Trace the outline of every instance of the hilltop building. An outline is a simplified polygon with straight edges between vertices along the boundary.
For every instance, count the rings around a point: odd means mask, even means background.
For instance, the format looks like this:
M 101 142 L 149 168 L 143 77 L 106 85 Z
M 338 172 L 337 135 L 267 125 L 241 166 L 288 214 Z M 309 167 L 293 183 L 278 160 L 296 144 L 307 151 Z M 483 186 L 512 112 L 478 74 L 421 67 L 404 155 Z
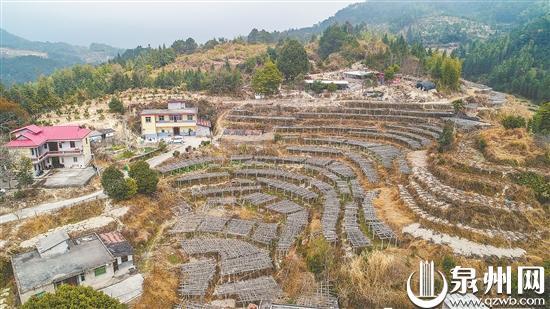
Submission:
M 28 157 L 32 162 L 35 176 L 42 174 L 45 169 L 56 168 L 85 168 L 90 163 L 92 156 L 89 137 L 91 130 L 77 126 L 44 126 L 31 125 L 17 129 L 11 132 L 12 140 L 5 145 L 15 157 Z
M 13 271 L 21 303 L 25 303 L 29 298 L 35 295 L 39 296 L 48 292 L 54 292 L 57 287 L 62 284 L 90 286 L 95 289 L 99 289 L 109 286 L 118 282 L 133 269 L 133 250 L 130 244 L 117 231 L 98 235 L 94 234 L 72 239 L 64 230 L 58 230 L 39 240 L 34 250 L 16 255 L 11 258 Z
M 191 136 L 196 134 L 197 128 L 198 112 L 197 108 L 187 107 L 185 102 L 179 101 L 170 101 L 167 109 L 146 109 L 140 112 L 142 137 L 147 141 L 154 142 L 176 136 Z

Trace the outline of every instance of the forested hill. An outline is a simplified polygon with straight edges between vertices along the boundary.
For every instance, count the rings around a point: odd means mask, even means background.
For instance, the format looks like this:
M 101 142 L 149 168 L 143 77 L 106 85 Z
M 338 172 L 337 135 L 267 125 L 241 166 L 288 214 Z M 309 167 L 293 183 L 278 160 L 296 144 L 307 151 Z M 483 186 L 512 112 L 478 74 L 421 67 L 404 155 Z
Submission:
M 503 31 L 525 22 L 533 17 L 541 14 L 548 2 L 538 0 L 516 1 L 427 1 L 369 1 L 350 5 L 340 10 L 333 16 L 322 21 L 314 26 L 280 32 L 273 32 L 264 37 L 270 38 L 275 42 L 281 38 L 290 37 L 297 38 L 305 41 L 314 35 L 318 35 L 332 24 L 349 22 L 353 25 L 365 24 L 372 29 L 391 31 L 395 33 L 400 32 L 420 40 L 425 44 L 432 44 L 469 41 L 473 39 L 482 38 L 489 32 Z
M 70 66 L 76 64 L 82 64 L 86 63 L 95 64 L 101 63 L 114 57 L 123 50 L 103 44 L 93 43 L 88 47 L 76 46 L 60 42 L 45 42 L 31 41 L 12 34 L 0 28 L 0 35 L 2 39 L 0 46 L 1 51 L 0 56 L 2 67 L 0 74 L 0 79 L 4 85 L 8 85 L 36 80 L 41 75 L 49 75 L 56 69 Z
M 487 84 L 498 90 L 515 93 L 531 99 L 538 103 L 550 101 L 550 14 L 537 18 L 505 35 L 483 42 L 478 41 L 464 46 L 455 51 L 456 55 L 464 59 L 463 68 L 463 76 L 468 79 Z

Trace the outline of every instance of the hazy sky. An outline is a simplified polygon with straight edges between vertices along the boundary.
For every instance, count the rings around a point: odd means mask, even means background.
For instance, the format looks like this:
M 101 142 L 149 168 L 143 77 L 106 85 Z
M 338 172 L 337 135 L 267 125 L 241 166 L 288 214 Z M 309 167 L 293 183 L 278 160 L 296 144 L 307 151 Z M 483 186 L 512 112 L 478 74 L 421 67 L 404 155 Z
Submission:
M 114 46 L 127 48 L 150 44 L 154 46 L 164 43 L 168 45 L 176 39 L 191 37 L 200 42 L 216 37 L 232 38 L 240 34 L 247 35 L 252 28 L 271 30 L 284 30 L 312 25 L 332 15 L 338 10 L 356 1 L 347 1 L 337 0 L 324 2 L 281 0 L 231 1 L 233 0 L 203 1 L 167 0 L 155 1 L 101 0 L 97 1 L 85 0 L 58 0 L 52 1 L 0 0 L 2 8 L 1 13 L 1 27 L 14 34 L 31 40 L 56 42 L 61 41 L 85 46 L 93 42 L 107 43 Z

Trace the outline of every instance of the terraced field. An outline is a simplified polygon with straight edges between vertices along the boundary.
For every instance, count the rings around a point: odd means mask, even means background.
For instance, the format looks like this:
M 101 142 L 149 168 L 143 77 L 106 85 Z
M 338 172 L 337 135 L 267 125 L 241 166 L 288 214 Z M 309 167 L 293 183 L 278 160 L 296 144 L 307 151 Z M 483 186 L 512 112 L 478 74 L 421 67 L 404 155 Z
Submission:
M 447 246 L 457 254 L 465 256 L 519 258 L 525 254 L 524 241 L 542 236 L 536 232 L 530 218 L 540 210 L 540 206 L 508 199 L 500 195 L 488 196 L 475 191 L 458 188 L 433 173 L 432 146 L 441 133 L 445 119 L 452 116 L 452 106 L 440 103 L 412 104 L 385 103 L 364 101 L 340 101 L 334 106 L 299 110 L 295 107 L 269 108 L 261 106 L 249 106 L 233 110 L 222 120 L 226 130 L 243 130 L 252 126 L 259 127 L 265 132 L 273 132 L 274 140 L 255 143 L 221 139 L 216 151 L 207 155 L 176 159 L 158 168 L 170 184 L 183 193 L 185 205 L 171 231 L 171 236 L 181 241 L 181 250 L 190 260 L 181 266 L 180 294 L 182 307 L 198 307 L 217 299 L 233 299 L 237 305 L 257 304 L 314 303 L 321 307 L 338 305 L 335 291 L 327 287 L 332 278 L 317 278 L 317 291 L 291 300 L 286 295 L 284 278 L 279 275 L 286 258 L 312 239 L 320 237 L 345 258 L 359 255 L 362 251 L 404 249 L 415 238 Z M 385 203 L 379 194 L 387 191 L 395 193 L 397 203 Z M 412 218 L 412 223 L 403 224 L 396 220 L 400 216 Z

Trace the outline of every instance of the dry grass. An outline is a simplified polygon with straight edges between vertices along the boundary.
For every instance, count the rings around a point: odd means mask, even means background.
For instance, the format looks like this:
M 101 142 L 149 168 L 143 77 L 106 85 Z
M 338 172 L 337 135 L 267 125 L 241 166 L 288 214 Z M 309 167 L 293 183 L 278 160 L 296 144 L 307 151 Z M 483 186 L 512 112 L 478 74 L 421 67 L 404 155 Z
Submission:
M 167 261 L 163 259 L 157 259 L 154 263 L 149 273 L 145 275 L 143 286 L 143 293 L 138 302 L 132 307 L 141 309 L 150 308 L 172 308 L 174 304 L 178 303 L 177 289 L 178 285 L 178 277 L 177 272 L 170 268 Z
M 178 56 L 175 62 L 162 68 L 166 71 L 175 70 L 185 70 L 194 69 L 209 70 L 213 65 L 216 69 L 222 67 L 227 59 L 232 66 L 244 62 L 247 58 L 254 57 L 266 52 L 268 45 L 264 44 L 252 44 L 230 43 L 223 43 L 225 44 L 220 44 L 209 50 L 198 52 L 188 55 Z
M 159 190 L 154 197 L 139 195 L 128 201 L 121 202 L 125 205 L 129 207 L 129 211 L 121 218 L 124 225 L 123 233 L 132 244 L 136 247 L 140 247 L 146 244 L 152 236 L 156 234 L 158 228 L 173 215 L 170 208 L 177 200 L 176 195 L 168 186 L 159 184 Z
M 54 214 L 49 214 L 40 216 L 27 220 L 19 229 L 16 236 L 21 239 L 28 239 L 42 233 L 46 232 L 51 229 L 57 227 L 78 222 L 93 217 L 98 216 L 103 212 L 105 201 L 93 201 L 77 206 L 78 207 L 65 208 Z
M 401 253 L 395 253 L 387 250 L 385 251 L 375 251 L 368 253 L 364 253 L 360 256 L 355 256 L 347 263 L 342 263 L 338 271 L 336 285 L 338 292 L 340 305 L 344 308 L 356 308 L 360 307 L 367 308 L 392 307 L 397 308 L 407 308 L 411 306 L 403 287 L 410 272 L 406 256 Z
M 534 143 L 533 136 L 528 133 L 525 129 L 521 128 L 509 130 L 502 128 L 493 128 L 480 132 L 480 136 L 486 140 L 487 146 L 484 152 L 485 157 L 490 161 L 498 163 L 511 164 L 523 166 L 528 161 L 532 160 L 537 157 L 544 155 L 545 151 Z
M 291 251 L 284 259 L 280 269 L 276 276 L 282 287 L 286 297 L 287 297 L 293 300 L 297 299 L 299 296 L 308 294 L 314 292 L 316 284 L 315 279 L 312 273 L 308 272 L 307 266 L 303 259 L 298 256 L 295 251 Z

